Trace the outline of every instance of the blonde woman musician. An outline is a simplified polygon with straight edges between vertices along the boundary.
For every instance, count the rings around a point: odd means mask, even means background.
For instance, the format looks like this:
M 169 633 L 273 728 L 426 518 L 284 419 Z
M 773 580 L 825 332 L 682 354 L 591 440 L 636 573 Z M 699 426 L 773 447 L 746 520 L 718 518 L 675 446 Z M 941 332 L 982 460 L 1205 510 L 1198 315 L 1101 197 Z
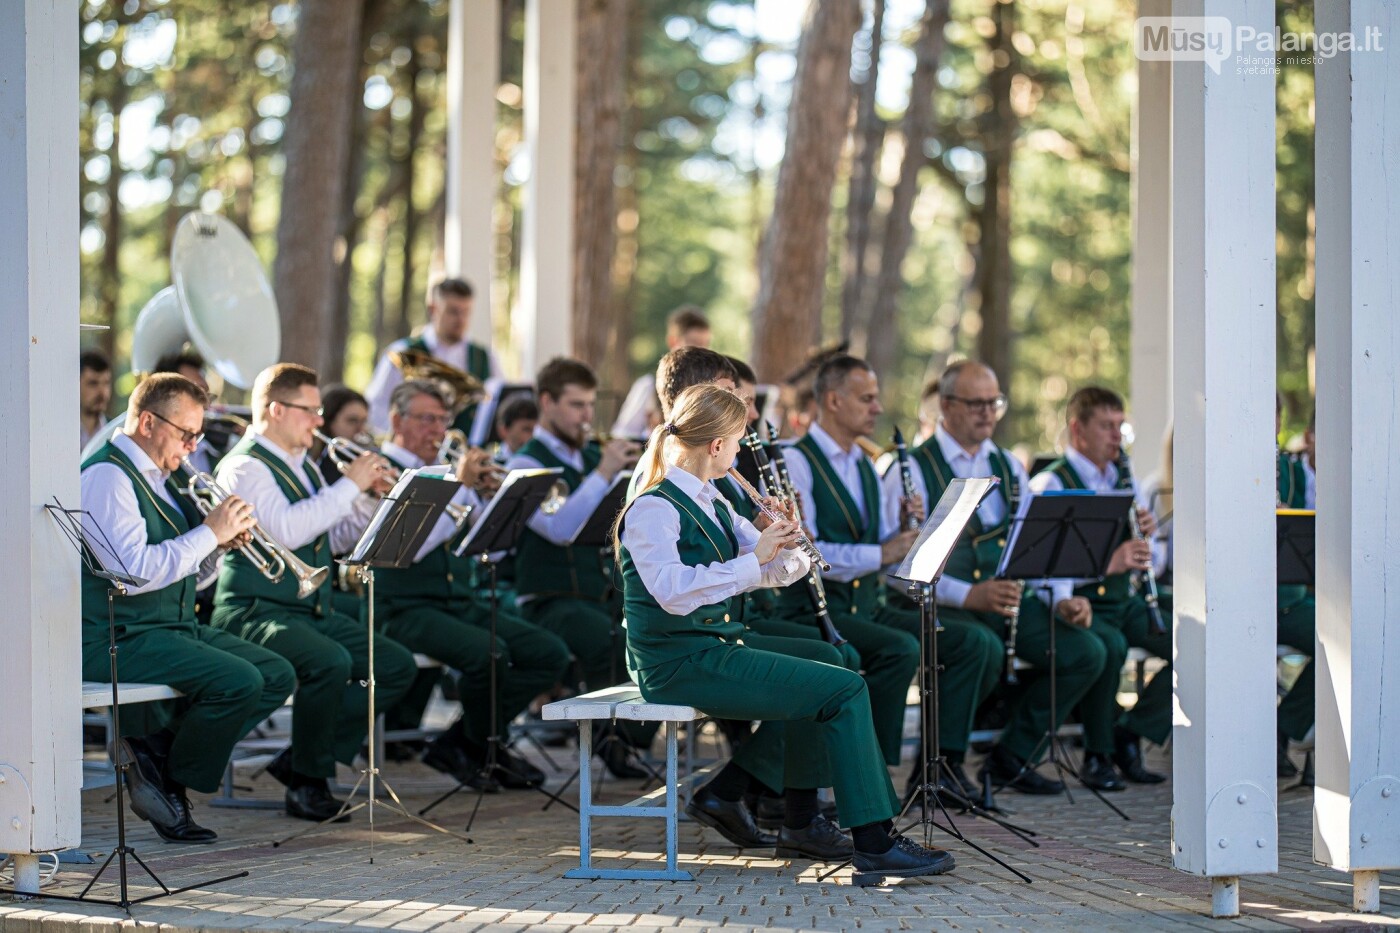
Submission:
M 799 528 L 792 520 L 773 521 L 761 531 L 735 513 L 711 483 L 733 464 L 745 426 L 746 404 L 731 393 L 709 384 L 688 388 L 677 398 L 668 422 L 655 428 L 641 465 L 642 491 L 620 517 L 615 531 L 624 590 L 628 661 L 646 701 L 694 705 L 719 718 L 787 721 L 788 743 L 826 742 L 841 825 L 851 828 L 856 871 L 905 876 L 940 874 L 955 867 L 948 852 L 926 848 L 894 832 L 892 821 L 900 807 L 874 734 L 867 689 L 859 674 L 838 667 L 748 647 L 742 642 L 741 594 L 761 586 L 785 586 L 805 576 L 808 560 L 795 546 Z M 736 753 L 735 764 L 744 767 L 747 744 Z

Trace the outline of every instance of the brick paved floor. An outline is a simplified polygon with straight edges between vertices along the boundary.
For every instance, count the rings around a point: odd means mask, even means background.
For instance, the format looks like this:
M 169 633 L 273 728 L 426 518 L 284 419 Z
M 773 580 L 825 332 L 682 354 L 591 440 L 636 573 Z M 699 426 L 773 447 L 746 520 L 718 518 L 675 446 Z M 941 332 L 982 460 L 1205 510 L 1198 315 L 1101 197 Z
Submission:
M 1134 819 L 1125 823 L 1084 792 L 1074 802 L 1004 796 L 1017 821 L 1040 832 L 1040 848 L 1031 848 L 988 822 L 959 818 L 961 830 L 1035 879 L 1026 885 L 956 841 L 942 840 L 959 858 L 953 875 L 881 888 L 854 889 L 847 870 L 821 882 L 814 867 L 737 851 L 712 832 L 684 823 L 681 834 L 682 865 L 697 876 L 692 883 L 572 881 L 561 876 L 578 858 L 577 821 L 567 810 L 539 811 L 544 798 L 526 791 L 486 797 L 469 846 L 380 811 L 372 841 L 363 811 L 350 825 L 325 830 L 275 849 L 270 840 L 305 826 L 278 813 L 212 808 L 196 797 L 197 817 L 220 833 L 218 844 L 204 847 L 166 846 L 144 822 L 132 821 L 129 840 L 171 888 L 246 869 L 249 877 L 133 908 L 135 922 L 171 933 L 196 930 L 405 931 L 624 929 L 629 931 L 729 929 L 852 930 L 1344 929 L 1400 927 L 1400 874 L 1384 874 L 1381 917 L 1351 914 L 1349 877 L 1311 864 L 1310 793 L 1283 793 L 1280 805 L 1281 872 L 1243 880 L 1241 920 L 1210 920 L 1208 882 L 1171 869 L 1168 854 L 1170 787 L 1166 785 L 1112 796 Z M 38 900 L 0 903 L 0 930 L 39 933 L 115 933 L 124 914 L 112 907 Z M 595 853 L 633 862 L 657 862 L 661 845 L 660 821 L 604 820 L 595 831 Z M 115 843 L 115 817 L 103 791 L 84 794 L 84 851 L 101 859 Z M 421 806 L 450 784 L 421 765 L 390 765 L 385 771 L 410 806 Z M 450 828 L 462 829 L 474 798 L 462 794 L 433 813 Z M 95 866 L 65 866 L 50 889 L 73 893 L 95 872 Z M 254 797 L 277 799 L 279 790 L 266 777 L 251 782 Z M 609 799 L 628 799 L 632 788 L 614 788 Z M 1165 757 L 1156 755 L 1155 767 L 1170 770 Z

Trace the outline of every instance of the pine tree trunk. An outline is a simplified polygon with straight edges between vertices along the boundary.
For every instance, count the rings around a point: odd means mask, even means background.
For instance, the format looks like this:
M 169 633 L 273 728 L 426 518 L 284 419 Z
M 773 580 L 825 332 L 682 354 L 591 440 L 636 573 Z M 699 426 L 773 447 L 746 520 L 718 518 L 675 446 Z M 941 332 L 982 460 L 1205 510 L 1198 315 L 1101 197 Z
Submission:
M 837 164 L 846 134 L 851 101 L 850 67 L 852 39 L 861 21 L 860 0 L 812 0 L 799 45 L 788 120 L 785 154 L 779 171 L 773 213 L 762 244 L 759 291 L 754 311 L 754 351 L 751 357 L 761 379 L 776 379 L 798 367 L 805 359 L 809 345 L 819 342 L 827 261 L 831 199 Z
M 597 368 L 604 391 L 613 391 L 626 372 L 625 353 L 621 353 L 614 304 L 613 274 L 617 209 L 613 177 L 618 163 L 626 68 L 628 0 L 581 0 L 578 6 L 577 106 L 574 221 L 575 235 L 573 321 L 573 355 Z
M 421 68 L 420 58 L 414 54 L 405 76 L 407 97 L 410 104 L 406 145 L 402 161 L 404 171 L 402 272 L 399 295 L 400 320 L 404 323 L 405 330 L 410 329 L 420 321 L 426 322 L 425 293 L 417 291 L 415 277 L 415 249 L 420 227 L 420 215 L 414 200 L 416 181 L 416 159 L 423 132 L 426 109 L 417 92 L 417 81 Z
M 329 347 L 330 322 L 335 306 L 337 278 L 334 250 L 340 212 L 338 206 L 344 194 L 353 119 L 352 84 L 356 79 L 360 47 L 361 4 L 338 0 L 301 0 L 293 53 L 294 70 L 290 90 L 290 105 L 283 142 L 285 164 L 273 280 L 282 322 L 282 359 L 324 368 L 331 354 L 343 354 L 343 347 Z
M 877 114 L 875 92 L 878 80 L 885 0 L 873 0 L 872 23 L 869 33 L 869 64 L 858 87 L 847 210 L 846 244 L 842 264 L 841 335 L 847 339 L 856 337 L 855 346 L 863 345 L 866 326 L 865 302 L 871 223 L 877 185 L 875 170 L 885 131 L 885 123 Z
M 928 0 L 914 48 L 916 58 L 910 91 L 910 102 L 901 123 L 904 148 L 899 177 L 894 188 L 884 233 L 875 295 L 870 314 L 867 359 L 877 373 L 890 373 L 897 362 L 900 330 L 898 312 L 899 298 L 904 288 L 902 265 L 913 239 L 912 209 L 918 193 L 920 171 L 928 163 L 923 144 L 933 130 L 937 70 L 944 46 L 944 31 L 949 15 L 949 0 Z
M 1018 66 L 1018 56 L 1011 40 L 1015 30 L 1015 2 L 994 3 L 993 18 L 996 28 L 990 43 L 996 64 L 988 79 L 988 88 L 994 103 L 993 117 L 984 136 L 986 168 L 983 203 L 978 215 L 980 243 L 976 285 L 980 296 L 981 329 L 976 343 L 979 359 L 1008 381 L 1012 368 L 1010 308 L 1013 273 L 1010 252 L 1011 224 L 1011 180 L 1012 158 L 1018 127 L 1011 101 L 1012 78 Z

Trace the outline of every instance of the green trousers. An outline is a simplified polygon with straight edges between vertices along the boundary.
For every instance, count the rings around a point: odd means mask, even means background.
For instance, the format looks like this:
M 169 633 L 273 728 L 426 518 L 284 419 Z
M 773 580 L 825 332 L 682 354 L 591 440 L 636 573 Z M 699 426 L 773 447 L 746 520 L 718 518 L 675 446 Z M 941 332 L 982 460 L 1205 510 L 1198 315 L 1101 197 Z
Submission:
M 745 625 L 755 633 L 762 635 L 811 641 L 815 640 L 825 644 L 817 627 L 813 625 L 782 618 L 746 613 L 744 619 Z M 839 646 L 832 646 L 837 655 L 837 660 L 829 660 L 829 656 L 812 658 L 841 666 L 858 673 L 862 668 L 862 659 L 858 650 L 847 640 Z M 746 636 L 746 642 L 752 643 L 752 639 Z
M 490 722 L 490 657 L 492 650 L 489 608 L 469 600 L 451 602 L 433 601 L 382 603 L 376 611 L 376 621 L 382 633 L 410 650 L 434 658 L 459 673 L 457 685 L 463 714 L 449 730 L 471 748 L 482 748 L 491 734 L 503 735 L 509 723 L 537 696 L 550 690 L 563 675 L 569 661 L 569 650 L 562 640 L 503 608 L 498 608 L 494 649 L 497 655 L 497 722 Z M 435 679 L 426 679 L 430 690 Z
M 837 666 L 739 644 L 717 643 L 715 647 L 638 672 L 640 690 L 647 702 L 691 704 L 718 718 L 787 722 L 789 729 L 784 755 L 808 753 L 825 746 L 841 824 L 848 827 L 869 824 L 894 817 L 900 808 L 875 734 L 867 684 L 858 674 Z M 753 775 L 764 771 L 770 763 L 772 745 L 766 753 L 757 733 L 737 753 L 734 762 Z M 808 741 L 797 723 L 814 726 L 820 740 Z
M 292 665 L 276 654 L 216 629 L 192 624 L 187 627 L 152 629 L 118 637 L 118 677 L 124 681 L 166 684 L 185 695 L 170 708 L 177 710 L 172 720 L 161 724 L 175 732 L 167 763 L 169 777 L 185 786 L 204 793 L 216 791 L 234 744 L 281 705 L 297 683 Z M 86 680 L 110 682 L 108 642 L 94 640 L 83 645 L 83 676 Z M 140 736 L 157 730 L 141 723 L 142 717 L 123 714 L 123 733 Z
M 1310 656 L 1295 682 L 1279 704 L 1277 718 L 1278 729 L 1294 740 L 1302 740 L 1315 723 L 1315 671 L 1312 656 L 1316 636 L 1315 613 L 1315 597 L 1311 594 L 1304 594 L 1295 601 L 1285 602 L 1284 588 L 1280 587 L 1280 603 L 1278 612 L 1277 635 L 1279 644 L 1290 646 Z
M 1172 725 L 1171 614 L 1168 608 L 1162 611 L 1165 632 L 1154 633 L 1147 606 L 1140 596 L 1134 595 L 1125 600 L 1111 601 L 1090 599 L 1094 618 L 1089 631 L 1102 641 L 1105 651 L 1104 666 L 1100 675 L 1085 693 L 1080 704 L 1081 719 L 1084 726 L 1086 751 L 1110 755 L 1113 750 L 1113 728 L 1116 723 L 1133 734 L 1160 745 L 1170 736 Z M 1129 647 L 1137 647 L 1167 661 L 1167 666 L 1150 679 L 1133 709 L 1121 714 L 1117 699 L 1122 669 Z
M 578 663 L 584 690 L 593 691 L 626 682 L 628 678 L 625 654 L 625 634 L 620 623 L 620 610 L 609 603 L 565 597 L 542 597 L 523 601 L 515 608 L 521 617 L 562 639 Z M 639 748 L 648 748 L 660 724 L 618 721 L 614 725 L 615 733 Z
M 1106 651 L 1102 640 L 1087 629 L 1072 626 L 1052 617 L 1044 602 L 1031 593 L 1022 600 L 1014 645 L 1016 657 L 1036 667 L 1018 672 L 1018 677 L 1026 686 L 1010 711 L 1010 716 L 998 743 L 1022 760 L 1038 761 L 1046 750 L 1043 738 L 1052 727 L 1050 702 L 1051 688 L 1049 657 L 1051 625 L 1055 625 L 1055 696 L 1053 729 L 1058 729 L 1075 705 L 1102 674 L 1106 658 Z M 995 634 L 1003 629 L 1006 620 L 999 616 L 977 613 L 977 617 Z
M 332 612 L 325 616 L 256 601 L 241 605 L 227 604 L 215 608 L 213 625 L 286 658 L 296 671 L 297 685 L 292 720 L 292 769 L 307 777 L 333 777 L 336 762 L 351 763 L 367 735 L 368 689 L 361 683 L 369 678 L 369 637 L 366 626 L 355 619 Z M 374 638 L 377 707 L 390 709 L 410 687 L 417 671 L 412 651 L 379 634 Z

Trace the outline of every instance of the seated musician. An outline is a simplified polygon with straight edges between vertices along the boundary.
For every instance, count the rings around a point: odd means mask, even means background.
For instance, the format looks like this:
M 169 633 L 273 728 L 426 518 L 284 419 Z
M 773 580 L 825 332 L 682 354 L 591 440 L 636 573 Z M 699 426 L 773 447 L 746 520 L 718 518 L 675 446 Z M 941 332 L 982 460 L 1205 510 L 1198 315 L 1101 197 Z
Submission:
M 618 437 L 600 446 L 589 441 L 597 391 L 597 377 L 584 362 L 557 357 L 540 369 L 536 381 L 540 418 L 533 435 L 508 461 L 508 469 L 562 468 L 569 495 L 553 515 L 539 510 L 530 518 L 516 551 L 515 576 L 519 615 L 563 639 L 578 662 L 582 680 L 588 690 L 602 689 L 625 680 L 622 651 L 620 596 L 612 580 L 610 560 L 602 548 L 575 546 L 569 544 L 601 502 L 616 474 L 636 461 L 638 444 Z M 616 732 L 627 741 L 599 741 L 596 750 L 614 776 L 642 778 L 646 774 L 628 761 L 632 747 L 650 743 L 656 724 L 618 722 Z
M 201 564 L 217 558 L 220 549 L 244 544 L 254 521 L 249 504 L 234 495 L 202 516 L 176 483 L 188 483 L 180 462 L 199 446 L 207 395 L 193 383 L 175 374 L 156 374 L 142 381 L 131 395 L 125 426 L 82 465 L 81 490 L 85 537 L 91 542 L 90 552 L 109 570 L 145 578 L 111 603 L 117 631 L 118 679 L 168 685 L 182 693 L 178 716 L 170 724 L 146 723 L 157 704 L 126 707 L 116 751 L 130 767 L 125 774 L 133 811 L 170 843 L 208 843 L 216 838 L 215 832 L 194 823 L 186 788 L 209 794 L 217 789 L 234 744 L 281 705 L 296 684 L 292 666 L 272 651 L 196 622 L 194 611 L 196 581 Z M 84 679 L 110 682 L 108 583 L 85 568 L 82 574 L 82 651 Z
M 539 769 L 505 749 L 500 749 L 495 776 L 480 773 L 490 735 L 503 735 L 512 719 L 562 678 L 569 661 L 568 647 L 556 636 L 525 621 L 506 608 L 497 609 L 495 648 L 490 639 L 490 607 L 473 584 L 473 558 L 453 555 L 457 528 L 451 516 L 443 516 L 420 550 L 412 567 L 376 571 L 376 617 L 384 634 L 413 651 L 428 655 L 458 672 L 457 688 L 463 714 L 427 748 L 422 761 L 468 786 L 492 791 L 497 780 L 508 789 L 539 786 L 546 776 Z M 399 471 L 435 463 L 450 417 L 448 397 L 433 382 L 409 381 L 398 385 L 390 398 L 392 438 L 380 451 Z M 485 451 L 475 450 L 458 480 L 473 487 L 480 481 L 485 465 Z M 497 723 L 489 722 L 490 654 L 497 651 Z M 462 490 L 455 500 L 460 504 L 481 504 L 474 491 Z
M 522 395 L 508 399 L 501 407 L 496 418 L 496 436 L 499 448 L 493 453 L 493 459 L 500 463 L 506 463 L 512 455 L 532 438 L 539 419 L 539 408 L 533 397 Z
M 841 824 L 852 828 L 855 869 L 904 876 L 939 874 L 955 867 L 952 856 L 894 833 L 892 820 L 900 808 L 874 734 L 866 684 L 855 672 L 746 645 L 738 597 L 756 586 L 789 584 L 802 578 L 809 568 L 805 554 L 790 549 L 800 528 L 791 520 L 775 521 L 761 532 L 732 511 L 709 483 L 729 470 L 745 428 L 745 405 L 733 394 L 715 386 L 695 386 L 680 394 L 667 422 L 654 430 L 642 468 L 645 478 L 641 493 L 620 516 L 615 534 L 626 604 L 628 663 L 647 702 L 693 705 L 716 717 L 785 722 L 789 748 L 826 746 Z M 735 764 L 762 770 L 762 750 L 747 743 L 736 752 Z
M 658 394 L 658 386 L 652 374 L 646 372 L 636 380 L 622 403 L 612 429 L 613 436 L 637 439 L 649 436 Z M 686 304 L 668 315 L 665 341 L 669 352 L 681 347 L 709 348 L 711 340 L 711 328 L 708 320 L 700 309 Z
M 926 440 L 909 451 L 911 488 L 932 508 L 955 478 L 995 477 L 1001 481 L 980 506 L 949 559 L 935 592 L 941 623 L 981 624 L 1003 641 L 1011 635 L 1009 620 L 1015 618 L 1014 656 L 1043 669 L 1048 662 L 1049 625 L 1060 624 L 1056 632 L 1056 729 L 1102 671 L 1105 649 L 1084 627 L 1053 618 L 1032 591 L 1023 593 L 1021 581 L 995 579 L 1018 502 L 1028 491 L 1028 477 L 1019 459 L 990 439 L 1007 407 L 994 371 L 979 362 L 964 360 L 950 365 L 925 396 L 934 400 L 941 415 Z M 983 768 L 995 780 L 1028 794 L 1062 793 L 1063 785 L 1024 767 L 1045 752 L 1042 738 L 1050 728 L 1050 678 L 1025 673 L 1030 683 L 1014 705 L 1008 722 Z M 903 483 L 899 466 L 894 466 L 882 478 L 887 523 L 895 523 Z
M 1153 572 L 1151 540 L 1156 531 L 1156 523 L 1129 470 L 1120 468 L 1125 405 L 1118 394 L 1102 387 L 1084 387 L 1072 394 L 1067 407 L 1070 444 L 1064 455 L 1030 481 L 1034 493 L 1071 489 L 1102 493 L 1130 491 L 1135 496 L 1138 522 L 1146 540 L 1136 540 L 1128 530 L 1112 555 L 1106 576 L 1099 580 L 1055 581 L 1052 599 L 1055 614 L 1073 626 L 1084 626 L 1105 645 L 1103 670 L 1082 697 L 1079 708 L 1084 729 L 1085 755 L 1080 777 L 1087 786 L 1102 791 L 1125 789 L 1121 776 L 1134 783 L 1160 783 L 1165 777 L 1146 769 L 1139 742 L 1141 738 L 1163 745 L 1171 731 L 1172 680 L 1171 669 L 1172 643 L 1170 613 L 1162 613 L 1163 631 L 1156 631 L 1147 603 L 1131 586 L 1133 572 Z M 1129 647 L 1139 647 L 1168 662 L 1150 681 L 1132 709 L 1123 714 L 1116 700 L 1122 669 Z
M 323 411 L 324 426 L 320 433 L 332 438 L 343 438 L 368 445 L 368 403 L 364 396 L 350 387 L 339 384 L 325 386 L 321 396 Z M 308 457 L 320 470 L 326 483 L 333 484 L 341 478 L 342 474 L 338 465 L 323 442 L 316 438 L 308 452 Z
M 1299 772 L 1287 754 L 1290 740 L 1302 741 L 1313 728 L 1315 721 L 1315 666 L 1313 657 L 1316 634 L 1315 594 L 1308 586 L 1300 584 L 1282 584 L 1277 587 L 1277 637 L 1279 645 L 1286 645 L 1308 656 L 1308 660 L 1287 692 L 1279 702 L 1277 717 L 1277 772 L 1279 777 L 1291 777 Z M 1279 507 L 1293 509 L 1316 509 L 1315 450 L 1315 410 L 1305 432 L 1305 450 L 1299 455 L 1292 455 L 1281 449 L 1277 452 L 1278 464 L 1276 469 Z M 1282 399 L 1276 395 L 1276 436 L 1282 431 Z
M 889 601 L 881 569 L 901 562 L 917 538 L 918 530 L 905 530 L 882 505 L 881 488 L 872 461 L 855 441 L 874 432 L 876 417 L 882 412 L 877 376 L 862 359 L 840 354 L 821 364 L 814 386 L 818 415 L 803 438 L 786 450 L 786 457 L 808 528 L 814 532 L 817 546 L 833 569 L 823 575 L 830 610 L 838 628 L 853 643 L 863 659 L 880 745 L 890 766 L 899 764 L 907 689 L 918 664 L 920 619 L 917 611 L 895 606 Z M 960 787 L 952 789 L 965 796 L 981 795 L 962 767 L 976 706 L 997 686 L 1004 652 L 1000 641 L 985 625 L 954 619 L 946 621 L 938 643 L 942 668 L 938 687 L 940 744 Z M 789 588 L 781 598 L 791 611 L 810 613 L 805 597 Z M 909 778 L 911 788 L 923 772 L 917 760 Z M 922 518 L 922 502 L 904 505 Z
M 286 812 L 292 817 L 320 821 L 338 816 L 344 805 L 330 794 L 327 780 L 335 774 L 336 762 L 352 763 L 367 734 L 369 635 L 363 622 L 333 610 L 330 571 L 320 586 L 306 598 L 299 598 L 297 575 L 290 570 L 275 584 L 240 552 L 226 554 L 218 576 L 212 625 L 276 652 L 294 665 L 297 678 L 291 745 L 269 764 L 267 772 L 286 786 Z M 252 392 L 253 427 L 220 464 L 218 481 L 253 505 L 261 528 L 308 566 L 333 571 L 333 554 L 350 551 L 377 507 L 377 498 L 362 495 L 366 490 L 387 491 L 383 458 L 367 453 L 348 464 L 341 479 L 329 485 L 305 454 L 323 420 L 315 371 L 295 364 L 276 364 L 257 375 Z M 376 701 L 387 709 L 411 686 L 417 669 L 412 653 L 385 636 L 374 636 Z
M 425 354 L 482 382 L 503 377 L 499 362 L 492 351 L 469 340 L 467 334 L 474 303 L 474 293 L 471 284 L 460 278 L 444 278 L 433 286 L 428 307 L 428 323 L 420 335 L 391 343 L 377 364 L 365 394 L 370 403 L 370 423 L 374 432 L 382 434 L 390 429 L 389 403 L 392 392 L 406 378 L 392 358 L 397 351 L 415 351 Z M 458 411 L 451 426 L 470 436 L 476 405 L 466 405 Z

